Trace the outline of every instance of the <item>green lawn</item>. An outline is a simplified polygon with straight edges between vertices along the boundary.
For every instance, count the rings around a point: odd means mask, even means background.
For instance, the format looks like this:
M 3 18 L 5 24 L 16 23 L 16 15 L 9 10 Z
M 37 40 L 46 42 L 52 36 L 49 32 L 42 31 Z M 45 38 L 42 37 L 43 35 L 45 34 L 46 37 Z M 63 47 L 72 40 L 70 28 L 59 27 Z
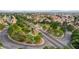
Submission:
M 1 47 L 2 49 L 3 45 L 0 41 L 0 49 Z
M 21 42 L 29 43 L 32 44 L 36 44 L 40 43 L 41 39 L 41 34 L 40 36 L 39 32 L 33 31 L 36 29 L 31 28 L 26 22 L 25 18 L 21 17 L 17 17 L 18 21 L 17 19 L 17 23 L 9 26 L 8 31 L 9 35 L 15 40 Z
M 2 24 L 0 24 L 0 30 L 2 30 L 5 26 Z
M 58 22 L 53 22 L 52 24 L 51 22 L 50 29 L 49 30 L 52 35 L 57 37 L 61 37 L 64 33 L 63 29 Z

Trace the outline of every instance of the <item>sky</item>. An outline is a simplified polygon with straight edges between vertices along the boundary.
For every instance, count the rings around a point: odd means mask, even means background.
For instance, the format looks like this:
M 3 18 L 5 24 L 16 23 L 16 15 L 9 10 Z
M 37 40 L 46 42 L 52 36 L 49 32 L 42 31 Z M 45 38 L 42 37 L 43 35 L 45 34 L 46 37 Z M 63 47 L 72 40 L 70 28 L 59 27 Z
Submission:
M 79 1 L 77 0 L 0 0 L 0 10 L 29 10 L 33 11 L 38 10 L 79 10 Z

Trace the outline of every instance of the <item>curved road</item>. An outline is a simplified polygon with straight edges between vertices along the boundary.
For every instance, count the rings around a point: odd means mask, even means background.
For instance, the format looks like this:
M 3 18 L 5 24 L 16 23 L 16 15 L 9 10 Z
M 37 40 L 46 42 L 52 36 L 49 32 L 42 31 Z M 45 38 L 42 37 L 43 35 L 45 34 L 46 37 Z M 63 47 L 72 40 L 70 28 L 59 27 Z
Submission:
M 48 45 L 51 43 L 49 42 L 46 40 L 45 39 L 45 44 L 41 46 L 36 46 L 34 47 L 30 46 L 22 45 L 15 43 L 8 38 L 7 33 L 7 28 L 4 29 L 4 30 L 0 32 L 0 40 L 2 43 L 4 48 L 11 49 L 23 48 L 24 49 L 31 49 L 29 48 L 34 49 L 38 49 L 38 48 L 42 49 L 45 45 L 46 47 L 46 43 Z
M 10 40 L 9 39 L 7 35 L 7 28 L 6 28 L 1 32 L 0 33 L 0 40 L 2 43 L 4 47 L 5 48 L 12 49 L 23 48 L 27 49 L 28 48 L 33 48 L 31 49 L 36 48 L 44 48 L 42 47 L 47 46 L 45 45 L 37 47 L 30 47 L 25 45 L 21 45 L 13 42 Z M 57 47 L 61 47 L 62 49 L 62 46 L 61 46 L 56 42 L 53 40 L 52 39 L 50 36 L 43 34 L 43 31 L 42 33 L 44 36 L 44 38 L 46 42 L 44 42 L 48 44 L 47 45 L 53 44 L 52 45 L 52 46 Z M 67 33 L 66 31 L 65 36 L 64 38 L 60 40 L 63 44 L 67 45 L 70 41 L 70 37 L 71 35 L 68 31 Z M 48 43 L 48 41 L 49 41 L 49 42 Z
M 6 28 L 1 32 L 0 33 L 0 40 L 2 43 L 5 49 L 6 48 L 11 49 L 14 48 L 12 49 L 21 48 L 27 48 L 27 46 L 21 45 L 15 43 L 10 40 L 9 39 L 7 35 L 7 28 Z

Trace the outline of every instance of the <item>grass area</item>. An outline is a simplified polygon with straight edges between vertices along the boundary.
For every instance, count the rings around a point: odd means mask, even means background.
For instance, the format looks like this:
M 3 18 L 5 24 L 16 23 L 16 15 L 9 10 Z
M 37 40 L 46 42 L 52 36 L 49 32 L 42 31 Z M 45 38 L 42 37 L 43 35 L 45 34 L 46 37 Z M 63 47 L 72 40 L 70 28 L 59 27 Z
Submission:
M 0 41 L 0 49 L 1 47 L 2 49 L 3 45 Z
M 44 46 L 43 49 L 57 49 L 52 46 Z
M 2 30 L 5 26 L 6 25 L 0 24 L 0 30 Z
M 48 30 L 50 26 L 50 24 L 40 24 L 40 25 L 44 30 Z
M 41 36 L 39 32 L 35 31 L 35 29 L 29 26 L 26 22 L 28 20 L 25 20 L 25 18 L 19 16 L 18 18 L 17 16 L 17 23 L 15 24 L 10 25 L 8 29 L 8 32 L 11 37 L 15 40 L 21 42 L 32 44 L 37 44 L 41 42 Z
M 59 37 L 61 37 L 64 33 L 64 27 L 63 29 L 60 25 L 60 23 L 56 22 L 53 22 L 49 23 L 40 23 L 40 24 L 43 29 L 43 30 L 47 30 L 48 32 L 54 36 Z
M 50 33 L 54 36 L 59 37 L 63 35 L 63 31 L 59 30 L 55 30 L 51 32 Z
M 36 33 L 31 30 L 30 32 L 25 32 L 25 30 L 22 30 L 23 28 L 15 24 L 13 25 L 11 25 L 8 30 L 9 35 L 15 40 L 21 42 L 31 43 L 32 45 L 32 43 L 35 44 L 40 42 L 41 41 L 41 37 L 39 33 Z M 27 29 L 27 31 L 28 31 L 28 30 Z

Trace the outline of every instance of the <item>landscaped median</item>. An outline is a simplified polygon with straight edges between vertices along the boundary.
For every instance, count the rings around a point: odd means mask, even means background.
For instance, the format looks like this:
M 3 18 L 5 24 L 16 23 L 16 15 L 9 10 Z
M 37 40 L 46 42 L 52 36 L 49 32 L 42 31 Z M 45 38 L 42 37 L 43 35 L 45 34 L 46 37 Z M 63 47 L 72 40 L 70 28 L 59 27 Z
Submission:
M 56 36 L 52 33 L 46 32 L 50 34 L 50 36 L 51 36 L 56 39 L 62 39 L 63 38 L 65 34 L 64 33 L 60 36 Z
M 32 28 L 26 24 L 22 24 L 18 25 L 19 24 L 12 24 L 14 25 L 10 25 L 8 29 L 8 35 L 9 39 L 16 43 L 25 45 L 34 46 L 40 46 L 44 44 L 44 39 L 42 37 L 41 33 L 37 32 L 34 28 Z
M 31 44 L 23 42 L 19 42 L 13 39 L 8 35 L 8 38 L 15 43 L 28 46 L 42 46 L 45 42 L 43 38 L 41 38 L 41 41 L 37 44 Z
M 59 22 L 50 22 L 52 23 L 47 23 L 46 25 L 46 23 L 42 25 L 44 26 L 41 26 L 43 30 L 45 31 L 46 29 L 46 32 L 50 34 L 52 36 L 57 39 L 60 39 L 64 37 L 65 30 L 64 29 Z M 41 23 L 39 24 L 41 25 Z

